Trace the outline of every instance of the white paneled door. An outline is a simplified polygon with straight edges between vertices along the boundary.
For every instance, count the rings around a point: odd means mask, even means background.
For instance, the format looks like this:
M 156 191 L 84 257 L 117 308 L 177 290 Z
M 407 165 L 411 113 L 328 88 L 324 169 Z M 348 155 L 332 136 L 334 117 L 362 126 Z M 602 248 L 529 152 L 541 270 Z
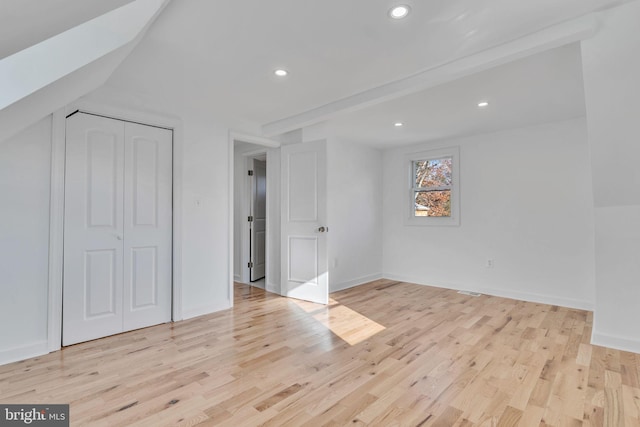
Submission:
M 252 171 L 253 169 L 252 185 L 250 233 L 250 281 L 255 281 L 265 277 L 266 263 L 266 162 L 257 159 L 253 159 Z
M 281 270 L 282 278 L 281 289 L 284 296 L 325 304 L 328 304 L 328 272 L 326 206 L 326 141 L 316 141 L 282 146 L 281 150 L 282 160 L 282 213 Z
M 170 130 L 136 124 L 77 112 L 67 120 L 65 188 L 63 313 L 63 345 L 68 345 L 130 330 L 171 321 L 172 214 L 172 134 Z

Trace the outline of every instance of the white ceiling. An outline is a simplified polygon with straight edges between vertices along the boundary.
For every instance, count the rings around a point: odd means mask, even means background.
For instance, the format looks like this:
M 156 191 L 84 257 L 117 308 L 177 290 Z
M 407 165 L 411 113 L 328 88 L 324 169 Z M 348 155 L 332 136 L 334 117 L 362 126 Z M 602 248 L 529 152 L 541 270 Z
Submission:
M 413 11 L 406 20 L 394 21 L 386 13 L 396 0 L 325 0 L 319 1 L 265 0 L 174 0 L 167 7 L 138 47 L 108 81 L 108 87 L 124 94 L 136 94 L 159 108 L 190 108 L 234 127 L 243 122 L 255 125 L 253 129 L 362 93 L 491 48 L 625 0 L 407 0 Z M 334 130 L 359 141 L 383 144 L 371 125 L 392 122 L 401 111 L 409 125 L 400 133 L 381 133 L 400 143 L 451 134 L 454 126 L 461 132 L 472 132 L 510 126 L 527 121 L 520 116 L 533 115 L 542 119 L 579 114 L 576 109 L 582 94 L 576 92 L 576 83 L 564 89 L 567 98 L 557 97 L 543 108 L 545 94 L 554 95 L 563 82 L 577 83 L 568 76 L 575 72 L 576 48 L 568 48 L 526 63 L 537 70 L 528 72 L 517 64 L 452 84 L 335 119 L 331 124 Z M 495 97 L 496 101 L 480 120 L 454 104 L 473 103 L 481 87 L 494 89 L 482 96 Z M 285 79 L 277 79 L 271 72 L 282 66 L 292 73 Z M 536 101 L 526 107 L 512 108 L 524 99 Z M 519 80 L 532 80 L 529 84 L 518 85 Z M 437 123 L 425 117 L 438 117 Z
M 477 133 L 482 133 L 584 116 L 585 110 L 580 50 L 579 44 L 574 43 L 485 71 L 430 89 L 341 116 L 329 121 L 327 127 L 330 133 L 342 139 L 382 148 L 423 141 L 449 138 Z M 477 103 L 487 100 L 490 104 L 487 108 L 478 108 Z M 403 122 L 404 126 L 394 128 L 394 122 Z

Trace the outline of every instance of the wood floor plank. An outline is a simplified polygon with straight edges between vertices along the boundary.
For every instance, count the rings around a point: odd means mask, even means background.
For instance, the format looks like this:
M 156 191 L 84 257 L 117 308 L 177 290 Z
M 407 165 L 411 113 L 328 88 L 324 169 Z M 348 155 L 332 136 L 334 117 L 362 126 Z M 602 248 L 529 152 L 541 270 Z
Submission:
M 381 280 L 332 294 L 328 307 L 286 299 L 249 286 L 236 284 L 234 308 L 174 324 L 161 325 L 68 347 L 48 355 L 0 367 L 0 403 L 70 403 L 72 426 L 354 426 L 631 426 L 640 425 L 640 355 L 591 345 L 592 312 L 488 296 L 471 297 L 449 290 L 387 280 Z

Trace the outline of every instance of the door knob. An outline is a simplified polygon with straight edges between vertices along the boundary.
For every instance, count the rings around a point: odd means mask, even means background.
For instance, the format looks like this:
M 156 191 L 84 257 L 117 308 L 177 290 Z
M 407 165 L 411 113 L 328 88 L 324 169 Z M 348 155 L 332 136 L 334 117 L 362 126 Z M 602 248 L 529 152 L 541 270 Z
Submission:
M 328 232 L 328 227 L 327 227 L 322 226 L 318 228 L 318 232 Z

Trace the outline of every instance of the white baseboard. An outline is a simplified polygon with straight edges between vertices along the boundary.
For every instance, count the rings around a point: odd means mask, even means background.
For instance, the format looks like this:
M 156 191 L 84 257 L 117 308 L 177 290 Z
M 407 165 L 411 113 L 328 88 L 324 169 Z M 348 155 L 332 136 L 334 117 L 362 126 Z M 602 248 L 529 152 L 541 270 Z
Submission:
M 234 279 L 232 279 L 236 282 L 240 282 L 242 281 L 241 279 L 241 275 L 236 275 L 238 274 L 234 275 Z
M 338 283 L 332 284 L 330 286 L 330 293 L 339 291 L 355 287 L 372 281 L 381 279 L 383 276 L 381 272 L 373 274 Z
M 479 292 L 494 296 L 502 297 L 531 302 L 564 307 L 589 311 L 594 311 L 594 304 L 591 302 L 583 300 L 552 296 L 525 292 L 505 290 L 501 290 L 489 288 L 480 288 Z
M 455 290 L 463 290 L 477 292 L 488 295 L 513 299 L 524 301 L 565 307 L 584 310 L 593 311 L 594 307 L 594 303 L 589 301 L 525 292 L 490 288 L 486 288 L 469 285 L 464 285 L 448 283 L 428 282 L 416 277 L 411 277 L 393 274 L 384 274 L 383 276 L 388 279 L 418 284 L 422 285 Z
M 231 308 L 232 306 L 230 301 L 224 301 L 221 303 L 210 305 L 205 305 L 193 308 L 183 309 L 183 320 L 185 320 L 209 314 Z
M 269 292 L 277 294 L 280 294 L 280 284 L 272 283 L 266 283 L 265 289 L 268 293 Z
M 44 355 L 49 353 L 48 348 L 48 342 L 45 340 L 23 346 L 4 350 L 0 350 L 0 365 L 3 365 L 35 357 Z
M 629 352 L 640 353 L 640 341 L 606 334 L 598 333 L 594 330 L 592 334 L 591 340 L 591 344 L 620 350 Z

